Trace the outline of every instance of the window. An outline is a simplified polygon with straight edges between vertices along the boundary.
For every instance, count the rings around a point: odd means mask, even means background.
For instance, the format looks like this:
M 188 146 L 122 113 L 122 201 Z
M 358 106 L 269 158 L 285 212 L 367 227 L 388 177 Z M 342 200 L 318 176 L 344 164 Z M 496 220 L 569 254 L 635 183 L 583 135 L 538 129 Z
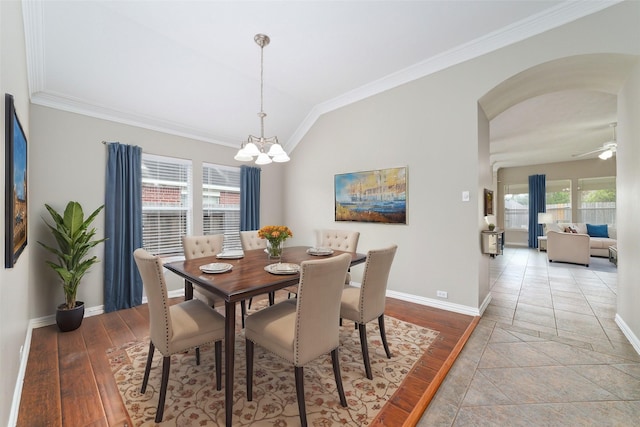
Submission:
M 224 234 L 224 249 L 240 249 L 241 245 L 239 236 L 240 226 L 240 168 L 209 164 L 204 163 L 203 168 L 203 234 Z
M 529 195 L 528 184 L 511 184 L 509 185 L 505 185 L 504 194 L 504 228 L 509 229 L 528 230 L 529 202 Z
M 555 181 L 546 181 L 546 212 L 553 214 L 553 223 L 568 223 L 572 221 L 571 196 L 571 180 L 559 180 Z
M 174 255 L 183 253 L 181 237 L 190 233 L 191 229 L 192 191 L 192 169 L 191 162 L 187 160 L 157 156 L 143 153 L 142 160 L 142 189 L 143 247 L 150 252 L 157 255 Z
M 593 224 L 616 224 L 616 182 L 615 177 L 600 177 L 598 178 L 587 178 L 578 180 L 578 195 L 579 205 L 577 210 L 578 222 Z

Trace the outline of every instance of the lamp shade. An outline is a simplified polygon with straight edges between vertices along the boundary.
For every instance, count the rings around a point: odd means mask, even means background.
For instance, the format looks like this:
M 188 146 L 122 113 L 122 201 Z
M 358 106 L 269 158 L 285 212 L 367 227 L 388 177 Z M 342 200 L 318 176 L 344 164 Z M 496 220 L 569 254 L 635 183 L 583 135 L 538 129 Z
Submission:
M 496 224 L 496 219 L 495 215 L 488 215 L 484 217 L 486 223 L 489 224 Z
M 552 223 L 553 221 L 553 216 L 551 213 L 541 212 L 539 213 L 538 214 L 538 224 L 545 224 Z

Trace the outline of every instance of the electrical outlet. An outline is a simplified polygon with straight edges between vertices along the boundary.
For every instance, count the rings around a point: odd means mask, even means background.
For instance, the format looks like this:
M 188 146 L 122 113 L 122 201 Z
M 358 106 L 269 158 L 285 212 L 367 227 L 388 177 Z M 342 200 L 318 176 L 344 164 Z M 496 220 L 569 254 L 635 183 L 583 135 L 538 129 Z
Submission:
M 437 297 L 444 298 L 448 298 L 448 292 L 444 291 L 437 290 Z

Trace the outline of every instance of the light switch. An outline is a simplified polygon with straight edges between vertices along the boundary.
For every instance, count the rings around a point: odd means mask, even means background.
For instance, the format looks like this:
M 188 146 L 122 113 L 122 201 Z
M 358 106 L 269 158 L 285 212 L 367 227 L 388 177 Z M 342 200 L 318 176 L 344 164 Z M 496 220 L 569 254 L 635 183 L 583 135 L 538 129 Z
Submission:
M 462 194 L 462 201 L 464 202 L 468 202 L 470 200 L 469 191 L 463 191 Z

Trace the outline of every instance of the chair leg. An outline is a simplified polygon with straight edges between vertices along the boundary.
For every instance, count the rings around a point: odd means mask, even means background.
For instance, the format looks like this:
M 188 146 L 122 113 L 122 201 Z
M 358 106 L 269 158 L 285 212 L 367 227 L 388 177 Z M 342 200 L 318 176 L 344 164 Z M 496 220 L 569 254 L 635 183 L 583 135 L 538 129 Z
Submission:
M 152 362 L 155 348 L 154 344 L 150 341 L 147 360 L 142 384 L 141 389 L 141 394 L 145 394 L 149 376 Z
M 155 422 L 158 423 L 162 422 L 167 389 L 170 370 L 170 366 L 171 358 L 170 356 L 163 357 L 162 375 L 160 392 L 158 405 L 156 413 Z
M 331 353 L 334 375 L 335 379 L 337 388 L 339 394 L 341 405 L 344 407 L 348 407 L 345 395 L 341 378 L 341 374 L 339 365 L 339 361 L 338 348 L 335 348 Z
M 381 336 L 384 348 L 388 359 L 389 359 L 393 356 L 392 355 L 388 346 L 385 329 L 384 322 L 384 314 L 383 314 L 379 316 L 378 321 Z
M 253 371 L 253 363 L 254 347 L 254 343 L 246 338 L 246 384 L 247 400 L 252 402 L 252 393 Z
M 221 363 L 222 357 L 222 341 L 220 340 L 215 342 L 214 347 L 215 345 L 215 354 L 216 376 L 216 389 L 221 391 L 221 383 L 222 367 Z
M 304 396 L 304 378 L 303 367 L 299 367 L 295 367 L 295 378 L 297 399 L 298 401 L 299 415 L 302 427 L 307 427 L 307 422 L 305 401 Z
M 196 354 L 196 364 L 199 365 L 200 365 L 200 348 L 198 347 L 197 346 L 195 350 Z
M 365 368 L 366 377 L 372 381 L 372 375 L 368 351 L 368 347 L 366 333 L 366 324 L 359 324 L 359 333 L 363 357 Z

